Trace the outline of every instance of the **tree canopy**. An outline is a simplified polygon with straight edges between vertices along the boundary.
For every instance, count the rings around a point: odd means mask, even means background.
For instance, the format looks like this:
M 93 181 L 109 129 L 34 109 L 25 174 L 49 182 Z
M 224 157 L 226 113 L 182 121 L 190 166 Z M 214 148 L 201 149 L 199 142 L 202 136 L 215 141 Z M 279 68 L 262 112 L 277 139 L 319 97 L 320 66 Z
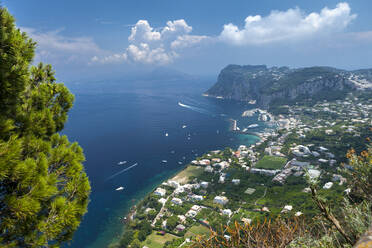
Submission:
M 16 27 L 14 19 L 7 9 L 0 6 L 0 217 L 0 247 L 59 247 L 61 243 L 71 240 L 74 232 L 78 227 L 83 216 L 87 209 L 90 191 L 90 185 L 82 163 L 85 159 L 82 148 L 76 143 L 70 143 L 66 136 L 61 136 L 58 132 L 62 130 L 74 101 L 74 97 L 64 85 L 56 82 L 55 73 L 51 66 L 40 63 L 36 66 L 32 66 L 36 43 Z

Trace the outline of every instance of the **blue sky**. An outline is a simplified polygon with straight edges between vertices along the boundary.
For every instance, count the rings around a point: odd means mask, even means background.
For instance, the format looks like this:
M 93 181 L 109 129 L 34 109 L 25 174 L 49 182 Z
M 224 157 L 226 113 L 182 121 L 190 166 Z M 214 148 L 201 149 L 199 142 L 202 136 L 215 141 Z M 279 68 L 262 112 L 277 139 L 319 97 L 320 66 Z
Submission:
M 215 75 L 227 64 L 261 64 L 297 67 L 317 65 L 328 65 L 347 69 L 366 68 L 372 67 L 372 17 L 370 13 L 372 1 L 368 0 L 331 1 L 253 0 L 215 1 L 207 0 L 160 0 L 156 1 L 132 0 L 111 1 L 81 0 L 77 1 L 67 0 L 62 1 L 32 0 L 3 0 L 2 2 L 16 18 L 18 26 L 25 31 L 39 44 L 35 60 L 50 63 L 55 67 L 60 77 L 75 79 L 93 77 L 105 78 L 109 76 L 154 69 L 158 67 L 167 67 L 192 74 Z

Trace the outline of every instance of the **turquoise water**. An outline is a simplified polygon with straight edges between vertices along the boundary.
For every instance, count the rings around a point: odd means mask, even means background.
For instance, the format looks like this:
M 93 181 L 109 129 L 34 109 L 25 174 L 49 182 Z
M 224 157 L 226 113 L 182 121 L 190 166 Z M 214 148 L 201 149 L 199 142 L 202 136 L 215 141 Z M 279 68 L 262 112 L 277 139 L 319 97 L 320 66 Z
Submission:
M 214 82 L 209 80 L 139 81 L 118 80 L 114 82 L 74 85 L 70 87 L 75 94 L 76 101 L 64 131 L 72 141 L 78 141 L 83 148 L 86 156 L 85 168 L 92 184 L 92 192 L 88 212 L 85 216 L 80 227 L 68 247 L 105 247 L 122 232 L 123 225 L 119 218 L 125 216 L 129 208 L 160 183 L 182 169 L 190 161 L 198 155 L 210 150 L 221 149 L 227 146 L 236 147 L 241 144 L 250 144 L 257 140 L 256 136 L 236 134 L 229 131 L 229 118 L 238 119 L 239 126 L 260 123 L 254 117 L 240 118 L 241 112 L 252 107 L 242 103 L 202 97 L 201 94 Z M 118 165 L 118 161 L 128 161 L 122 165 Z M 123 191 L 115 191 L 119 187 L 124 187 Z M 262 129 L 264 125 L 260 125 L 255 131 Z M 161 161 L 168 160 L 167 164 Z

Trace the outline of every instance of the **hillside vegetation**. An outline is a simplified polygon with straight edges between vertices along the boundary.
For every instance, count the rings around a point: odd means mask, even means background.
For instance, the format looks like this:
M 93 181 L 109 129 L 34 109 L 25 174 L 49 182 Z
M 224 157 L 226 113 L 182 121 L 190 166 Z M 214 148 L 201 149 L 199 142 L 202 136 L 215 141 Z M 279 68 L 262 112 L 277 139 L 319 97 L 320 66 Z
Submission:
M 85 158 L 81 147 L 76 143 L 69 142 L 67 137 L 58 134 L 63 128 L 73 103 L 74 97 L 62 83 L 57 83 L 52 67 L 41 63 L 36 66 L 32 66 L 36 44 L 23 32 L 16 28 L 14 19 L 5 8 L 0 6 L 0 218 L 0 247 L 58 247 L 71 239 L 74 232 L 78 227 L 83 216 L 87 209 L 90 191 L 90 185 L 82 163 Z

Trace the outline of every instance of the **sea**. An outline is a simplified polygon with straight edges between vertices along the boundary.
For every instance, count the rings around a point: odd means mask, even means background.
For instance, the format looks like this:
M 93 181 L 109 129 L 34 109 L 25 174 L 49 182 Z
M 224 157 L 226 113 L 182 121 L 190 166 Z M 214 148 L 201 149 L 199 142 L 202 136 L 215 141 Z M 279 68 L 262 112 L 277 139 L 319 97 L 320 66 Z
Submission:
M 231 118 L 238 120 L 238 127 L 243 128 L 251 124 L 260 124 L 253 131 L 261 131 L 266 128 L 265 124 L 257 120 L 257 116 L 241 118 L 242 111 L 256 107 L 247 103 L 205 97 L 201 94 L 215 83 L 215 78 L 196 78 L 150 79 L 117 79 L 109 81 L 90 82 L 66 84 L 76 96 L 74 106 L 70 112 L 68 121 L 62 133 L 68 135 L 70 141 L 77 141 L 83 148 L 86 159 L 84 166 L 90 180 L 92 189 L 88 211 L 70 243 L 64 247 L 93 248 L 104 248 L 119 238 L 124 228 L 122 218 L 126 216 L 130 208 L 165 180 L 183 169 L 190 161 L 208 151 L 229 147 L 236 148 L 240 145 L 249 145 L 257 142 L 258 136 L 235 133 L 229 130 Z M 121 186 L 124 190 L 115 190 Z

